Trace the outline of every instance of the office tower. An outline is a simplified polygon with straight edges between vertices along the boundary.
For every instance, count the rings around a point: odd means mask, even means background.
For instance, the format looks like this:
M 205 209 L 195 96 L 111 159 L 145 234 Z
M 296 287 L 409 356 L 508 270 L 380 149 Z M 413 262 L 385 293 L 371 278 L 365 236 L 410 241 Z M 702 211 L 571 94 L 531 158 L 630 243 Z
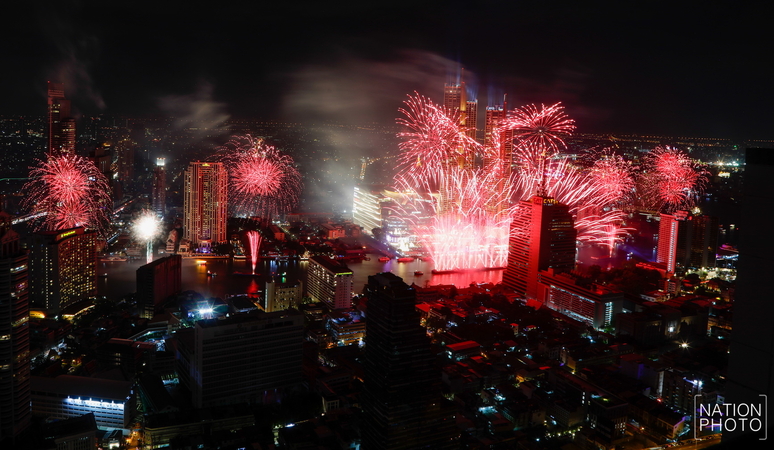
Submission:
M 182 257 L 178 255 L 171 255 L 154 261 L 138 268 L 136 274 L 137 303 L 140 317 L 151 319 L 164 300 L 181 292 L 181 275 Z
M 154 211 L 161 217 L 165 216 L 166 210 L 166 183 L 165 158 L 157 158 L 153 174 L 152 193 L 152 206 Z
M 692 267 L 714 267 L 717 249 L 718 229 L 718 223 L 717 218 L 703 215 L 693 215 L 688 211 L 677 211 L 672 214 L 660 214 L 659 236 L 657 252 L 657 262 L 665 264 L 668 273 L 674 273 Z
M 478 104 L 477 100 L 471 101 L 467 100 L 467 93 L 465 83 L 462 82 L 458 84 L 446 84 L 444 88 L 444 99 L 443 103 L 445 111 L 449 114 L 458 114 L 459 125 L 464 129 L 467 136 L 475 140 L 476 138 L 478 114 L 477 116 Z M 475 162 L 473 154 L 462 155 L 461 162 L 472 167 Z
M 500 140 L 500 154 L 496 156 L 506 170 L 506 174 L 510 177 L 512 161 L 513 141 L 513 130 L 504 131 L 500 136 L 496 136 L 497 128 L 507 117 L 507 102 L 504 97 L 502 105 L 490 106 L 486 108 L 484 135 L 484 145 L 492 147 L 497 140 Z M 490 161 L 484 160 L 484 166 L 490 164 L 495 161 Z
M 307 293 L 313 300 L 325 303 L 331 309 L 343 309 L 350 308 L 353 289 L 353 272 L 345 265 L 329 258 L 325 256 L 315 256 L 309 260 L 309 264 L 307 272 Z
M 405 284 L 401 278 L 391 273 L 382 273 L 368 277 L 366 288 L 367 299 L 367 329 L 363 367 L 364 373 L 362 401 L 364 416 L 361 428 L 363 450 L 388 449 L 446 449 L 459 448 L 453 410 L 442 396 L 440 372 L 437 368 L 425 330 L 421 327 L 419 315 L 415 307 L 416 297 L 414 289 Z
M 96 258 L 97 236 L 95 231 L 77 227 L 72 229 L 40 232 L 31 235 L 29 239 L 29 286 L 31 303 L 45 308 L 51 314 L 58 315 L 67 307 L 80 301 L 95 297 L 97 293 L 96 285 L 97 275 L 96 271 L 97 263 Z
M 771 411 L 774 394 L 774 329 L 774 303 L 771 297 L 770 279 L 771 275 L 771 259 L 774 254 L 774 240 L 771 235 L 774 221 L 774 210 L 768 206 L 774 204 L 774 152 L 770 149 L 747 149 L 746 158 L 740 228 L 743 232 L 740 237 L 739 250 L 742 256 L 739 260 L 733 318 L 725 402 L 739 405 L 743 403 L 759 405 L 763 402 L 762 395 L 768 395 L 768 408 L 763 427 L 769 430 L 774 424 L 774 415 Z M 745 431 L 739 429 L 732 431 L 723 430 L 723 442 L 730 441 L 727 448 L 748 448 L 755 444 L 765 449 L 766 442 L 759 440 L 764 432 L 753 433 L 745 436 Z
M 218 162 L 191 162 L 184 175 L 184 225 L 183 238 L 190 241 L 192 248 L 207 253 L 212 246 L 226 241 L 228 174 L 223 164 Z
M 48 81 L 48 152 L 56 154 L 68 153 L 75 154 L 75 120 L 71 117 L 70 102 L 64 95 L 64 84 L 60 83 L 55 83 Z
M 234 315 L 224 319 L 210 319 L 197 321 L 194 328 L 178 332 L 179 373 L 181 382 L 185 383 L 192 393 L 194 406 L 198 408 L 245 402 L 260 403 L 271 396 L 273 391 L 295 386 L 302 381 L 303 314 L 295 310 L 268 313 L 258 311 Z
M 29 426 L 31 417 L 30 400 L 29 324 L 28 280 L 27 255 L 20 245 L 19 235 L 11 229 L 11 216 L 0 210 L 0 444 L 15 441 Z
M 279 311 L 293 308 L 297 309 L 301 306 L 302 290 L 302 283 L 298 282 L 292 283 L 278 283 L 273 279 L 265 283 L 265 288 L 264 311 L 269 312 Z
M 503 284 L 532 299 L 537 298 L 538 276 L 539 271 L 553 268 L 555 273 L 569 272 L 575 267 L 576 241 L 577 234 L 568 206 L 560 204 L 552 197 L 537 195 L 530 199 L 521 201 L 514 212 L 509 239 L 509 250 L 507 266 L 503 276 Z
M 134 151 L 136 144 L 129 139 L 123 139 L 116 144 L 116 152 L 117 174 L 119 179 L 125 187 L 130 185 L 132 183 L 134 175 Z

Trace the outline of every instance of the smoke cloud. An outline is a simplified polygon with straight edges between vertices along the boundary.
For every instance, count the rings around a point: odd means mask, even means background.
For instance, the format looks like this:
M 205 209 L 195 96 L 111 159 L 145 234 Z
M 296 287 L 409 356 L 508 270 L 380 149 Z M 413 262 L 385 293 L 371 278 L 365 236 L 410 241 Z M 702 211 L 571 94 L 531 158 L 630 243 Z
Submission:
M 167 95 L 158 99 L 158 106 L 163 112 L 172 116 L 175 129 L 194 128 L 199 128 L 201 132 L 209 135 L 226 133 L 228 129 L 225 123 L 230 116 L 226 111 L 226 104 L 213 99 L 213 87 L 210 83 L 201 81 L 193 93 L 181 95 Z

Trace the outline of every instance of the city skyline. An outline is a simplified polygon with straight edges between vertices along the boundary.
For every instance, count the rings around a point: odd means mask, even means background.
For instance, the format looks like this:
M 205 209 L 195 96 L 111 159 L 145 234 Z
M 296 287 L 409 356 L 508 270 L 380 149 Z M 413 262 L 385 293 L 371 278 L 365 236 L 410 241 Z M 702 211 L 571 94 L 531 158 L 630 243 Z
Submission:
M 218 129 L 228 117 L 253 117 L 301 122 L 394 123 L 394 113 L 409 92 L 418 91 L 440 100 L 444 83 L 457 82 L 463 69 L 470 100 L 477 99 L 480 108 L 500 104 L 504 93 L 513 104 L 562 102 L 583 131 L 760 139 L 772 137 L 764 117 L 773 96 L 757 51 L 767 47 L 762 20 L 754 7 L 725 2 L 714 6 L 671 5 L 667 11 L 656 4 L 646 8 L 545 5 L 411 5 L 399 2 L 360 5 L 347 9 L 308 4 L 226 7 L 201 12 L 156 5 L 150 10 L 106 4 L 61 2 L 49 5 L 13 5 L 20 19 L 2 32 L 21 44 L 2 55 L 3 64 L 16 70 L 4 71 L 0 80 L 9 90 L 0 114 L 35 114 L 44 94 L 44 81 L 58 81 L 72 86 L 73 115 L 112 114 L 144 115 L 162 113 L 175 116 L 179 127 L 198 119 Z M 127 24 L 145 31 L 128 33 Z M 261 17 L 260 26 L 254 26 L 254 17 Z

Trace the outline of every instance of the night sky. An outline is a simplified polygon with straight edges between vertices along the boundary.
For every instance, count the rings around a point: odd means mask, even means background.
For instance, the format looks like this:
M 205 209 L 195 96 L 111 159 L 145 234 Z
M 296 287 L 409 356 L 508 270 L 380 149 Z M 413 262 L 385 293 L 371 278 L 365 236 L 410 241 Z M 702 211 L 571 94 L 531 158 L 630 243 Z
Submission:
M 154 2 L 17 2 L 4 6 L 0 63 L 3 92 L 0 114 L 45 114 L 45 80 L 63 80 L 79 114 L 167 114 L 216 126 L 229 118 L 257 118 L 299 122 L 324 121 L 354 124 L 373 121 L 392 125 L 405 96 L 415 90 L 440 102 L 444 83 L 457 80 L 462 66 L 467 84 L 482 108 L 508 92 L 510 105 L 563 102 L 580 131 L 760 139 L 774 138 L 770 109 L 774 102 L 770 68 L 774 41 L 765 2 L 636 2 L 616 2 L 458 1 L 264 2 L 185 2 L 158 0 Z

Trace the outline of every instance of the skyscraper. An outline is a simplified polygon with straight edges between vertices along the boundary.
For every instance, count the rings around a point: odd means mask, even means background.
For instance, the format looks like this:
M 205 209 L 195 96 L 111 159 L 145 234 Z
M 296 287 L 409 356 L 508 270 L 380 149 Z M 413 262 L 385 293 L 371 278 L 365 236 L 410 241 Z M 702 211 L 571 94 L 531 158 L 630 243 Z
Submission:
M 353 273 L 347 266 L 325 256 L 315 256 L 309 260 L 309 265 L 307 273 L 307 290 L 308 294 L 313 300 L 323 302 L 331 309 L 345 309 L 351 307 L 353 287 Z
M 762 431 L 751 433 L 751 427 L 738 427 L 734 430 L 723 429 L 723 442 L 729 441 L 726 448 L 768 448 L 762 438 L 772 439 L 770 430 L 774 424 L 774 416 L 771 409 L 771 401 L 774 397 L 774 334 L 774 308 L 769 280 L 771 276 L 771 259 L 774 252 L 774 240 L 771 236 L 771 225 L 774 221 L 774 210 L 768 206 L 774 204 L 774 152 L 770 149 L 747 149 L 743 194 L 744 202 L 741 202 L 741 228 L 744 232 L 739 243 L 739 251 L 745 256 L 739 260 L 733 318 L 725 402 L 735 405 L 761 405 L 768 395 L 768 410 L 763 418 L 747 415 L 745 419 L 750 420 L 755 417 L 762 421 Z
M 190 162 L 184 178 L 184 223 L 183 238 L 191 242 L 192 248 L 207 252 L 212 245 L 226 241 L 227 199 L 228 174 L 223 164 L 218 162 L 197 162 Z
M 20 246 L 18 234 L 11 229 L 11 217 L 0 210 L 0 444 L 13 441 L 29 426 L 31 414 L 30 397 L 29 330 L 29 306 L 27 286 L 28 276 L 26 252 Z
M 434 364 L 435 358 L 415 307 L 416 295 L 414 289 L 405 284 L 401 278 L 390 272 L 369 276 L 366 288 L 367 298 L 367 328 L 365 353 L 363 362 L 364 378 L 362 401 L 364 420 L 361 428 L 362 436 L 362 446 L 363 450 L 388 449 L 446 449 L 459 448 L 453 409 L 442 396 L 440 372 Z
M 44 307 L 53 315 L 57 315 L 65 308 L 82 300 L 95 297 L 97 293 L 96 252 L 97 236 L 95 231 L 78 227 L 73 229 L 37 232 L 29 237 L 29 249 L 30 299 L 32 303 Z
M 574 222 L 568 206 L 560 204 L 552 197 L 537 195 L 528 200 L 524 200 L 519 203 L 514 214 L 510 232 L 508 262 L 503 277 L 503 283 L 530 298 L 537 299 L 538 279 L 538 271 L 553 268 L 555 273 L 569 272 L 575 267 L 576 239 L 577 233 L 574 227 Z
M 166 183 L 165 158 L 157 158 L 153 174 L 152 197 L 152 205 L 153 209 L 159 216 L 163 217 L 166 213 Z
M 75 154 L 75 121 L 71 116 L 71 112 L 70 101 L 64 97 L 64 84 L 60 83 L 55 83 L 48 81 L 48 152 L 58 154 L 64 153 Z
M 672 214 L 660 214 L 659 237 L 657 251 L 657 262 L 665 264 L 667 272 L 672 273 L 684 270 L 690 267 L 714 267 L 716 262 L 718 231 L 718 223 L 717 218 L 703 215 L 694 215 L 687 211 L 677 211 Z
M 137 269 L 136 274 L 137 301 L 140 317 L 152 319 L 156 309 L 165 300 L 171 296 L 181 292 L 181 271 L 182 259 L 181 255 L 172 255 L 156 260 Z

